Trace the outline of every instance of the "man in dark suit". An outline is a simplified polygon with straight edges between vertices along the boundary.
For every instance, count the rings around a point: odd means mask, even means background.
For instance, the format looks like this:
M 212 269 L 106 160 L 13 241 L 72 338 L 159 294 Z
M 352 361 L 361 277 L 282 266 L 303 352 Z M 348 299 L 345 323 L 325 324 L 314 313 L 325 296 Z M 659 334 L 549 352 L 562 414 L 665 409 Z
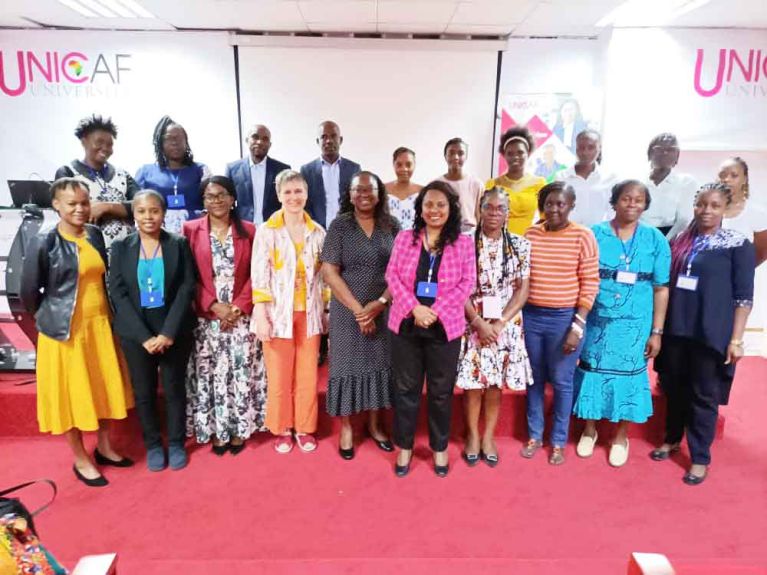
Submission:
M 347 159 L 340 157 L 340 149 L 343 139 L 339 126 L 333 121 L 324 121 L 319 126 L 318 136 L 316 141 L 321 151 L 321 157 L 301 167 L 301 173 L 308 183 L 308 200 L 306 209 L 314 220 L 324 227 L 328 227 L 339 211 L 341 194 L 347 189 L 353 175 L 360 170 L 359 164 Z
M 234 181 L 237 195 L 237 210 L 241 219 L 260 224 L 267 220 L 276 211 L 280 209 L 280 204 L 277 198 L 275 183 L 275 176 L 290 166 L 267 156 L 271 145 L 271 134 L 268 128 L 262 125 L 256 125 L 249 131 L 246 141 L 250 153 L 248 157 L 228 164 L 226 170 L 225 175 Z

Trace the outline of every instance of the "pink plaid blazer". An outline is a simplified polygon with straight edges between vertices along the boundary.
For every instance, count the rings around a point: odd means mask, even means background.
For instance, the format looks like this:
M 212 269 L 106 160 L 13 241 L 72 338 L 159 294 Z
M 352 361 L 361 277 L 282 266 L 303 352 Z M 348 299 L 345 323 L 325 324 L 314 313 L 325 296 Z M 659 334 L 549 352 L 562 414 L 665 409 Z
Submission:
M 469 236 L 461 235 L 454 243 L 445 247 L 438 272 L 438 295 L 431 308 L 438 316 L 445 330 L 448 341 L 461 336 L 466 328 L 464 305 L 471 293 L 476 282 L 476 265 L 474 243 Z M 389 315 L 388 327 L 397 334 L 402 320 L 409 316 L 415 306 L 419 304 L 414 291 L 416 272 L 421 251 L 421 242 L 412 243 L 413 234 L 412 230 L 406 230 L 399 233 L 395 240 L 386 272 L 386 280 L 393 299 Z

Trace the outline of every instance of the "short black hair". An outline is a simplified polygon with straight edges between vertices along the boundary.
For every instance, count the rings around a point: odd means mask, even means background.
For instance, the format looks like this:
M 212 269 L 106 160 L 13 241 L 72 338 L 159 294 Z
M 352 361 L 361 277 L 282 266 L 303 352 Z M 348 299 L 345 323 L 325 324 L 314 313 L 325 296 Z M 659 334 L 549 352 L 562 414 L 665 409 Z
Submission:
M 91 133 L 95 131 L 105 131 L 111 134 L 113 138 L 117 138 L 117 128 L 109 116 L 105 120 L 101 115 L 93 114 L 80 120 L 74 132 L 75 136 L 79 139 L 86 137 Z
M 368 170 L 361 170 L 353 175 L 347 188 L 343 190 L 340 199 L 340 205 L 339 214 L 354 214 L 354 206 L 351 202 L 351 191 L 352 187 L 359 177 L 365 175 L 369 176 L 375 183 L 377 190 L 378 202 L 374 210 L 374 218 L 375 224 L 385 231 L 390 231 L 396 227 L 396 220 L 390 213 L 389 209 L 388 196 L 384 183 L 378 175 Z
M 414 160 L 416 155 L 415 153 L 412 149 L 402 146 L 400 146 L 394 150 L 392 158 L 392 161 L 395 162 L 398 156 L 402 154 L 407 153 L 413 156 Z
M 132 199 L 132 202 L 135 206 L 135 202 L 140 199 L 146 197 L 150 197 L 158 201 L 161 206 L 163 212 L 167 212 L 167 204 L 165 199 L 163 195 L 157 191 L 152 189 L 143 189 L 137 192 L 136 192 Z
M 535 142 L 531 133 L 527 127 L 523 126 L 513 126 L 505 131 L 500 138 L 498 151 L 502 156 L 504 153 L 505 147 L 509 140 L 513 138 L 523 138 L 528 144 L 527 148 L 528 154 L 531 154 L 535 148 Z
M 426 226 L 422 213 L 423 200 L 427 192 L 433 190 L 441 192 L 446 196 L 449 206 L 449 213 L 447 221 L 441 231 L 436 247 L 438 250 L 442 250 L 448 245 L 453 244 L 459 237 L 461 233 L 461 212 L 459 196 L 452 186 L 445 181 L 436 180 L 429 183 L 420 190 L 416 198 L 414 208 L 415 214 L 413 228 L 413 245 L 421 241 L 421 232 Z
M 576 194 L 573 186 L 561 181 L 556 181 L 545 185 L 540 190 L 538 196 L 538 212 L 543 215 L 546 198 L 553 193 L 562 193 L 568 195 L 575 202 L 576 198 Z
M 188 135 L 185 129 L 179 124 L 173 121 L 168 115 L 162 117 L 155 127 L 153 134 L 153 143 L 156 161 L 161 168 L 167 168 L 168 163 L 163 151 L 163 140 L 165 133 L 170 126 L 178 126 L 183 131 L 186 142 L 186 147 L 183 160 L 184 165 L 189 166 L 193 164 L 193 154 L 190 148 Z
M 468 153 L 468 145 L 461 137 L 455 137 L 448 140 L 444 146 L 443 151 L 443 156 L 445 155 L 449 146 L 453 145 L 458 144 L 465 148 Z
M 664 132 L 657 135 L 651 140 L 648 146 L 647 151 L 647 157 L 649 161 L 651 153 L 653 147 L 659 143 L 664 140 L 671 140 L 673 144 L 677 147 L 679 147 L 678 138 L 672 133 L 668 132 Z
M 612 188 L 609 202 L 612 207 L 615 207 L 624 191 L 625 191 L 632 186 L 638 186 L 643 189 L 645 196 L 645 211 L 651 206 L 651 195 L 647 186 L 641 181 L 634 179 L 625 179 L 615 184 Z
M 51 200 L 56 199 L 59 193 L 60 192 L 68 188 L 81 188 L 89 195 L 89 189 L 86 183 L 81 180 L 81 179 L 73 177 L 63 177 L 55 180 L 50 186 L 49 191 Z

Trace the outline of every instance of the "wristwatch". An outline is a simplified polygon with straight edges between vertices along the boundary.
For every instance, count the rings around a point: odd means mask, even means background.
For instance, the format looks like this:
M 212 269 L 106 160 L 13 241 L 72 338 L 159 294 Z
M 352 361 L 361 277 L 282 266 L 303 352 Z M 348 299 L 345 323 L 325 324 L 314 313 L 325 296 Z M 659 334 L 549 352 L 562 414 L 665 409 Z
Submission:
M 651 334 L 654 335 L 663 335 L 664 332 L 662 328 L 654 328 L 651 330 Z
M 389 301 L 384 296 L 380 296 L 378 299 L 378 302 L 385 306 L 388 305 Z

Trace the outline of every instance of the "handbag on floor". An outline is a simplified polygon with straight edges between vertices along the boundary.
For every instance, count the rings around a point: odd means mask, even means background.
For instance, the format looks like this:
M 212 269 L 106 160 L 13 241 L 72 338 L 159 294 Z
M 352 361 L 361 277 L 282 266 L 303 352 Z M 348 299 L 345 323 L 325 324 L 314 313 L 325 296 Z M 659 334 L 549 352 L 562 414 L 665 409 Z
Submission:
M 43 575 L 66 575 L 66 571 L 45 548 L 40 542 L 35 528 L 33 518 L 53 503 L 57 493 L 56 484 L 52 481 L 46 479 L 28 482 L 0 491 L 0 575 L 24 575 L 28 574 Z M 37 483 L 46 483 L 52 487 L 53 494 L 49 502 L 33 512 L 29 511 L 19 499 L 4 496 Z

